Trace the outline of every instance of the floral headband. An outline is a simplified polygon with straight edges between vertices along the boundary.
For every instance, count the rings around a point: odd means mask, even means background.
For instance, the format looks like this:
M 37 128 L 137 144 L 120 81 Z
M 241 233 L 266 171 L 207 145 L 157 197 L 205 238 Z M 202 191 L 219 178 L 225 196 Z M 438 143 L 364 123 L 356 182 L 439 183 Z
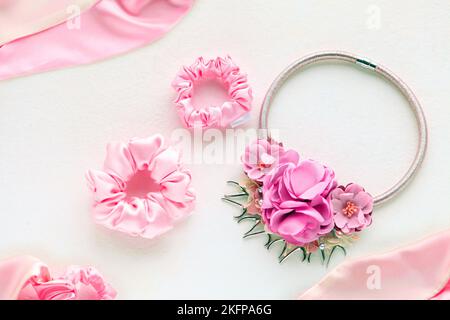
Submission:
M 247 180 L 243 183 L 228 181 L 239 189 L 238 193 L 225 195 L 223 199 L 228 202 L 239 206 L 243 212 L 234 218 L 239 222 L 248 220 L 253 222 L 252 227 L 244 234 L 244 238 L 261 234 L 267 236 L 266 248 L 268 249 L 276 242 L 282 242 L 282 249 L 278 258 L 280 263 L 296 251 L 301 252 L 302 261 L 310 262 L 312 254 L 318 253 L 323 263 L 328 263 L 336 250 L 341 250 L 346 254 L 345 247 L 358 238 L 358 233 L 371 224 L 373 207 L 382 204 L 395 196 L 410 182 L 421 165 L 425 155 L 427 143 L 427 131 L 425 118 L 419 102 L 413 93 L 402 80 L 383 67 L 348 53 L 334 52 L 324 52 L 301 58 L 289 66 L 275 79 L 266 95 L 260 113 L 259 126 L 266 135 L 246 147 L 242 160 Z M 361 186 L 355 183 L 343 185 L 339 184 L 332 169 L 315 160 L 302 158 L 295 150 L 287 149 L 280 143 L 271 138 L 268 128 L 268 114 L 273 97 L 292 73 L 310 64 L 327 60 L 348 62 L 364 67 L 377 73 L 397 87 L 408 101 L 417 121 L 419 132 L 419 141 L 415 158 L 408 170 L 396 184 L 378 196 L 373 197 Z

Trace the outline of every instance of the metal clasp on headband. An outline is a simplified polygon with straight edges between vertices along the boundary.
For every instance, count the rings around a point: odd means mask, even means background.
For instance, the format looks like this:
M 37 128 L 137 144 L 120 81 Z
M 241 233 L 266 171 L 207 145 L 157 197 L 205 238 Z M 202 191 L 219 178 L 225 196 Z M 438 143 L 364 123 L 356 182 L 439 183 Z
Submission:
M 355 63 L 367 69 L 376 70 L 377 66 L 373 63 L 364 59 L 360 58 L 357 58 Z

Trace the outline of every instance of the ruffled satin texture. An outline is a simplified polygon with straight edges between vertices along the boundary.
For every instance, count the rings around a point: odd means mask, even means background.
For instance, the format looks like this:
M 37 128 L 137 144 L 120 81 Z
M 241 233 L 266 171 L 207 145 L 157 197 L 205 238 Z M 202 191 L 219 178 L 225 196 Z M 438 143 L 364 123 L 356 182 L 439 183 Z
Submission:
M 150 137 L 141 139 L 135 138 L 126 143 L 117 142 L 107 145 L 107 154 L 104 164 L 103 171 L 89 170 L 86 175 L 88 184 L 94 195 L 93 214 L 94 220 L 105 227 L 131 235 L 151 239 L 164 233 L 173 228 L 174 224 L 189 215 L 193 209 L 195 197 L 194 192 L 191 187 L 191 174 L 180 164 L 180 153 L 175 148 L 164 145 L 163 139 L 159 134 Z M 128 193 L 127 184 L 138 174 L 145 174 L 154 189 L 140 197 Z
M 66 67 L 90 63 L 123 53 L 145 45 L 159 38 L 170 30 L 191 8 L 194 0 L 101 0 L 79 15 L 80 29 L 69 29 L 64 22 L 45 30 L 7 43 L 0 47 L 0 80 L 40 72 Z
M 56 1 L 52 0 L 0 0 L 0 46 L 6 43 L 22 37 L 37 33 L 64 22 L 72 16 L 71 8 L 76 8 L 79 13 L 84 12 L 99 0 L 60 0 Z
M 52 275 L 49 268 L 42 262 L 36 258 L 29 256 L 20 256 L 0 261 L 0 300 L 107 300 L 116 298 L 116 291 L 105 281 L 100 273 L 94 267 L 87 267 L 71 266 L 62 274 L 58 276 Z
M 247 76 L 240 72 L 240 68 L 228 56 L 224 58 L 218 57 L 216 59 L 206 60 L 201 56 L 190 66 L 183 66 L 176 76 L 172 84 L 177 94 L 175 102 L 179 116 L 186 128 L 201 127 L 199 128 L 237 126 L 242 119 L 248 114 L 251 109 L 252 97 L 252 91 L 247 81 Z M 230 100 L 225 102 L 220 106 L 212 106 L 206 107 L 194 106 L 192 100 L 194 94 L 196 82 L 210 79 L 216 79 L 222 82 L 227 89 Z
M 356 300 L 360 299 L 415 300 L 433 299 L 440 300 L 450 300 L 450 229 L 411 245 L 385 253 L 342 263 L 333 270 L 318 283 L 301 295 L 298 299 L 319 299 Z

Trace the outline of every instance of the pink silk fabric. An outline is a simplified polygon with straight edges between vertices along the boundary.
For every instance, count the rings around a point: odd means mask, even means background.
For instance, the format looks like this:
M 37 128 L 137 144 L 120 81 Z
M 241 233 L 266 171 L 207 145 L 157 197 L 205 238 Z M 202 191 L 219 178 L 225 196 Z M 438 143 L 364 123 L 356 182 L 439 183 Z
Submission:
M 61 23 L 44 31 L 9 42 L 0 47 L 0 80 L 55 69 L 94 62 L 112 56 L 117 55 L 142 46 L 155 40 L 170 30 L 191 8 L 194 0 L 100 0 L 89 9 L 83 12 L 78 18 L 79 28 L 76 27 L 77 21 L 71 22 L 71 29 L 67 23 Z
M 450 229 L 414 244 L 382 254 L 345 262 L 340 265 L 332 271 L 317 284 L 301 295 L 298 299 L 315 299 L 356 300 L 360 299 L 419 300 L 427 299 L 450 300 Z
M 18 299 L 20 292 L 28 280 L 33 276 L 37 274 L 41 274 L 45 267 L 39 260 L 28 256 L 23 257 L 19 257 L 6 260 L 0 262 L 0 300 L 12 300 Z
M 71 16 L 72 12 L 80 13 L 88 8 L 99 0 L 60 0 L 56 1 L 52 0 L 0 0 L 0 45 L 4 44 L 13 40 L 45 30 L 67 20 Z
M 48 267 L 38 259 L 30 256 L 20 256 L 0 261 L 0 300 L 75 300 L 73 299 L 84 300 L 113 299 L 116 295 L 115 291 L 94 268 L 73 266 L 69 267 L 65 273 L 56 277 L 52 276 Z

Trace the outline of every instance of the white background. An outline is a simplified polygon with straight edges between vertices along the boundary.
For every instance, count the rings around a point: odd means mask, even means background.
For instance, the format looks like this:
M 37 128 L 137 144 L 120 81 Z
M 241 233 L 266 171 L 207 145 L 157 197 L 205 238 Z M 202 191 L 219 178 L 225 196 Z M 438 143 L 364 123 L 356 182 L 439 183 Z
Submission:
M 316 261 L 308 265 L 292 259 L 281 265 L 276 262 L 276 251 L 266 252 L 263 238 L 241 239 L 245 226 L 236 224 L 231 217 L 237 210 L 219 199 L 228 190 L 224 181 L 241 177 L 241 165 L 189 165 L 198 196 L 196 212 L 174 230 L 156 241 L 129 239 L 94 225 L 90 217 L 90 194 L 85 185 L 84 172 L 90 168 L 101 168 L 107 142 L 158 133 L 168 136 L 181 125 L 172 105 L 174 94 L 170 84 L 179 67 L 202 55 L 208 58 L 228 54 L 248 73 L 255 97 L 250 128 L 255 127 L 260 103 L 270 83 L 286 65 L 303 55 L 326 49 L 346 50 L 365 56 L 388 67 L 404 79 L 420 99 L 428 120 L 430 136 L 428 154 L 422 170 L 412 184 L 398 197 L 375 211 L 373 225 L 361 235 L 362 239 L 349 250 L 349 256 L 354 257 L 380 252 L 415 241 L 450 226 L 449 194 L 450 186 L 450 41 L 450 1 L 383 1 L 251 0 L 199 0 L 189 14 L 165 37 L 139 50 L 99 63 L 0 82 L 0 189 L 1 195 L 0 258 L 21 254 L 32 254 L 56 268 L 71 264 L 95 265 L 117 290 L 121 299 L 192 298 L 269 298 L 292 299 L 317 281 L 328 271 Z M 280 129 L 285 144 L 334 168 L 341 182 L 357 181 L 374 194 L 382 191 L 396 181 L 406 169 L 413 156 L 417 137 L 414 119 L 403 98 L 389 85 L 375 76 L 352 67 L 337 64 L 313 67 L 295 76 L 281 91 L 273 107 L 271 126 Z M 337 254 L 334 265 L 343 260 Z

